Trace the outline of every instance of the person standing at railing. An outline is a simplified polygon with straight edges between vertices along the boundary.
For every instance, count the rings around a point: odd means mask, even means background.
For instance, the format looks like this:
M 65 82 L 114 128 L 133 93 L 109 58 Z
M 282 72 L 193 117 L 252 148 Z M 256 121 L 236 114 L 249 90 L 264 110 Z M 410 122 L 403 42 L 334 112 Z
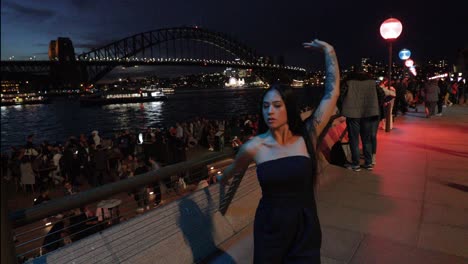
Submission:
M 319 105 L 311 116 L 303 122 L 300 116 L 298 106 L 292 87 L 280 85 L 274 85 L 267 89 L 262 97 L 261 110 L 263 121 L 259 123 L 259 134 L 242 145 L 233 163 L 217 178 L 223 183 L 234 176 L 239 179 L 245 172 L 252 161 L 257 164 L 257 174 L 263 194 L 256 212 L 254 224 L 254 263 L 320 263 L 321 231 L 316 205 L 314 189 L 317 181 L 317 138 L 325 128 L 331 116 L 335 112 L 337 100 L 339 96 L 339 72 L 338 63 L 334 48 L 328 43 L 318 40 L 307 43 L 303 43 L 304 47 L 319 49 L 325 53 L 326 69 L 326 76 L 325 93 Z
M 144 209 L 149 210 L 149 206 L 148 195 L 146 186 L 142 186 L 144 187 L 139 187 L 134 191 L 133 195 L 138 207 L 137 210 L 139 213 L 144 211 Z M 136 176 L 148 172 L 149 170 L 145 163 L 146 162 L 142 159 L 138 159 L 138 166 L 135 170 L 134 172 L 134 176 Z
M 152 185 L 152 188 L 155 196 L 154 203 L 154 207 L 159 206 L 159 205 L 162 201 L 162 196 L 161 191 L 160 180 L 156 180 Z M 150 171 L 156 172 L 161 166 L 156 162 L 156 159 L 152 156 L 150 156 L 148 160 Z

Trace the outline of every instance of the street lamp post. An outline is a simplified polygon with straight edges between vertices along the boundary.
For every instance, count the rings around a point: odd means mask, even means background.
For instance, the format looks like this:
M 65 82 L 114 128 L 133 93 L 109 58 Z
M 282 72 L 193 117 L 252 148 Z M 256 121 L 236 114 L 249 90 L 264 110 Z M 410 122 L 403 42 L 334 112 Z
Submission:
M 390 90 L 391 83 L 392 67 L 392 43 L 398 38 L 402 31 L 402 26 L 401 22 L 397 19 L 393 18 L 389 18 L 382 23 L 380 27 L 380 33 L 383 38 L 388 41 L 389 47 L 389 58 L 388 81 L 388 89 Z M 392 116 L 390 109 L 390 104 L 387 108 L 386 118 L 385 131 L 388 132 L 390 131 L 390 124 Z

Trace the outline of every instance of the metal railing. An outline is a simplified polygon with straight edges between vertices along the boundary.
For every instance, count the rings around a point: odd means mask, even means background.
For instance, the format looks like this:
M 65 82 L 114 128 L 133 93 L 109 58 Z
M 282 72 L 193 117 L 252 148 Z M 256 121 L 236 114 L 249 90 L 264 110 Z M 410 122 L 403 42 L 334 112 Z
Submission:
M 214 175 L 207 166 L 216 162 L 228 159 L 233 157 L 233 151 L 228 150 L 221 153 L 209 153 L 199 158 L 163 167 L 155 171 L 152 171 L 133 177 L 67 196 L 52 200 L 47 202 L 30 208 L 18 210 L 7 216 L 5 192 L 2 189 L 2 250 L 1 263 L 18 263 L 18 256 L 16 250 L 19 247 L 23 247 L 28 243 L 35 240 L 42 240 L 45 236 L 34 237 L 29 241 L 21 243 L 15 247 L 13 235 L 13 229 L 17 229 L 49 217 L 71 210 L 82 207 L 113 196 L 125 192 L 129 193 L 136 189 L 169 179 L 174 175 L 189 172 L 199 175 L 195 180 L 200 180 Z M 36 227 L 16 234 L 16 236 L 23 236 L 40 228 L 45 228 L 42 222 L 40 227 Z M 37 249 L 37 248 L 23 250 L 22 256 Z M 63 222 L 65 219 L 59 221 L 45 224 L 54 226 L 59 222 Z M 67 229 L 83 223 L 79 222 L 68 226 Z M 59 235 L 57 239 L 62 240 L 66 239 Z M 124 206 L 128 207 L 130 202 L 126 202 Z M 55 231 L 49 231 L 48 235 L 53 234 Z M 204 172 L 200 172 L 200 168 L 205 168 Z M 65 218 L 69 221 L 73 216 Z M 110 221 L 116 220 L 114 219 L 107 219 Z M 87 230 L 81 230 L 78 232 L 83 232 Z M 228 165 L 224 161 L 223 165 Z M 43 245 L 38 248 L 42 249 Z M 101 222 L 102 224 L 108 220 Z

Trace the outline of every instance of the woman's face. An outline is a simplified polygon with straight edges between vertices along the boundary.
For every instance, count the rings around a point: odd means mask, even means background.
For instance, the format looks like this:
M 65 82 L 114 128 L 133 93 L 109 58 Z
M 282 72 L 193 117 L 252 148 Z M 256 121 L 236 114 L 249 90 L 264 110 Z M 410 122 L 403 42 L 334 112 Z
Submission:
M 266 93 L 263 99 L 263 103 L 262 110 L 264 120 L 267 126 L 271 129 L 276 129 L 282 126 L 287 124 L 288 120 L 287 119 L 287 112 L 285 104 L 278 91 L 273 89 Z

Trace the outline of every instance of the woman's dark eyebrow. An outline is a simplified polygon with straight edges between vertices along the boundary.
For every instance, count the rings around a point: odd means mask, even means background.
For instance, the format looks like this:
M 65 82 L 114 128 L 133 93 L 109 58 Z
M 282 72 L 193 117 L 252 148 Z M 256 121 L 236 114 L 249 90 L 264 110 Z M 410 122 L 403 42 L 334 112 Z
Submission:
M 280 103 L 283 101 L 278 100 L 277 101 L 273 101 L 270 103 Z M 262 102 L 265 103 L 269 103 L 271 102 L 265 101 Z

